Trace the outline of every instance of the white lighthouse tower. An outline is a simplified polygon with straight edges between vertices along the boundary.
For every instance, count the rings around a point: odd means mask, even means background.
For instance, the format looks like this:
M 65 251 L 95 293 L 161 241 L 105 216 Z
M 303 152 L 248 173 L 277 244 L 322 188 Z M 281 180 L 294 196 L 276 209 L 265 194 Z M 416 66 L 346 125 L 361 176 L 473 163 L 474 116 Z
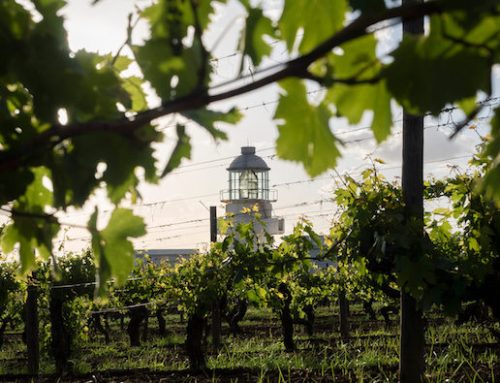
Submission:
M 269 235 L 276 235 L 284 233 L 284 219 L 272 216 L 272 202 L 277 201 L 277 191 L 269 188 L 269 167 L 263 159 L 255 154 L 255 147 L 249 146 L 241 147 L 241 154 L 233 160 L 227 169 L 229 177 L 228 183 L 229 189 L 221 191 L 221 200 L 226 206 L 226 215 L 233 215 L 234 223 L 254 221 L 256 233 L 258 237 L 262 237 L 265 229 Z M 254 220 L 251 214 L 241 214 L 245 208 L 249 209 L 253 208 L 257 206 L 263 225 Z

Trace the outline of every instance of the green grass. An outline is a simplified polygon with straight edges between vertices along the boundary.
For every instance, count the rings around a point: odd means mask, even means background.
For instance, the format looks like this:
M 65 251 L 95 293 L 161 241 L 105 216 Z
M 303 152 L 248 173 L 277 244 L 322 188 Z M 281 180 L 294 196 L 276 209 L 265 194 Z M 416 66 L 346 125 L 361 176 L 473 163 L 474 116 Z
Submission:
M 208 350 L 207 361 L 210 376 L 198 377 L 185 376 L 185 382 L 214 382 L 221 381 L 216 371 L 232 370 L 251 371 L 254 381 L 267 382 L 324 381 L 385 382 L 397 380 L 397 372 L 399 345 L 397 321 L 387 329 L 383 322 L 368 321 L 357 306 L 352 309 L 353 326 L 352 337 L 348 343 L 341 342 L 337 330 L 337 316 L 330 307 L 318 309 L 317 318 L 318 331 L 312 338 L 308 337 L 300 326 L 296 326 L 295 341 L 298 350 L 292 353 L 285 352 L 281 338 L 279 323 L 269 309 L 251 309 L 242 324 L 245 335 L 241 337 L 229 336 L 227 326 L 223 327 L 223 347 L 218 353 Z M 133 370 L 144 369 L 172 373 L 176 371 L 183 374 L 189 365 L 183 349 L 185 323 L 181 323 L 177 315 L 169 315 L 167 319 L 168 336 L 161 338 L 155 334 L 156 320 L 150 320 L 151 333 L 148 341 L 137 347 L 129 347 L 126 331 L 121 330 L 117 323 L 112 323 L 112 344 L 104 344 L 101 336 L 90 335 L 89 340 L 80 344 L 74 349 L 71 359 L 74 373 L 80 374 L 108 370 Z M 440 320 L 431 321 L 426 333 L 427 378 L 429 382 L 495 382 L 499 361 L 498 345 L 494 345 L 495 339 L 485 327 L 475 324 L 456 326 L 451 320 Z M 4 346 L 0 355 L 0 374 L 25 372 L 24 345 L 18 338 L 12 337 Z M 42 373 L 54 372 L 53 363 L 46 351 L 42 351 Z M 249 382 L 243 378 L 231 377 L 222 381 L 229 382 Z

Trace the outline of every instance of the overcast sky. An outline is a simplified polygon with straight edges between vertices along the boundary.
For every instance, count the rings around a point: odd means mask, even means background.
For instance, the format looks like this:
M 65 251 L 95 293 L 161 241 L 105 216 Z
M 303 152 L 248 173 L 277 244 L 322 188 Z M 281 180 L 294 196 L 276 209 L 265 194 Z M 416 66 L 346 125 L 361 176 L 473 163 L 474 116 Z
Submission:
M 136 242 L 136 248 L 195 248 L 209 241 L 208 206 L 217 205 L 219 216 L 225 210 L 219 199 L 219 191 L 227 188 L 226 167 L 240 151 L 240 146 L 253 145 L 271 168 L 270 183 L 278 192 L 278 201 L 274 204 L 275 214 L 285 218 L 287 233 L 291 230 L 300 215 L 306 215 L 313 221 L 318 232 L 327 233 L 335 207 L 329 200 L 335 187 L 334 172 L 328 172 L 311 181 L 300 165 L 276 159 L 274 147 L 277 131 L 272 119 L 278 95 L 276 86 L 269 87 L 214 106 L 223 109 L 237 104 L 244 112 L 245 117 L 237 126 L 224 128 L 230 139 L 226 142 L 217 143 L 201 128 L 189 123 L 188 132 L 192 135 L 192 161 L 184 161 L 179 169 L 168 176 L 158 185 L 140 185 L 144 206 L 135 208 L 136 212 L 142 215 L 151 228 L 149 234 Z M 149 1 L 117 0 L 102 0 L 95 6 L 90 6 L 91 0 L 70 0 L 64 10 L 70 45 L 73 50 L 84 49 L 104 53 L 117 51 L 124 41 L 128 15 L 134 8 L 134 4 L 143 7 Z M 369 131 L 359 129 L 369 125 L 370 118 L 368 114 L 359 126 L 349 127 L 343 118 L 332 121 L 331 128 L 345 143 L 343 154 L 336 171 L 341 174 L 347 172 L 355 176 L 371 162 L 366 157 L 381 158 L 387 163 L 382 168 L 389 179 L 400 176 L 401 142 L 401 110 L 394 108 L 394 135 L 381 146 L 376 146 Z M 464 166 L 478 141 L 477 133 L 467 130 L 451 142 L 447 137 L 450 128 L 435 125 L 450 123 L 455 116 L 446 114 L 439 121 L 428 119 L 425 146 L 426 175 L 442 176 L 450 173 L 450 166 Z M 219 36 L 224 36 L 213 55 L 221 59 L 216 62 L 216 81 L 234 78 L 241 58 L 234 54 L 239 30 L 242 24 L 242 9 L 231 0 L 227 8 L 220 7 L 206 41 L 209 49 Z M 167 141 L 156 149 L 159 160 L 164 161 L 172 147 L 175 136 L 171 119 L 165 118 L 158 123 L 167 135 Z M 66 231 L 65 248 L 75 250 L 88 246 L 87 234 L 77 228 Z M 397 28 L 389 28 L 378 32 L 381 52 L 390 50 L 401 36 Z M 276 43 L 273 57 L 263 65 L 269 65 L 286 59 L 283 47 Z M 67 222 L 81 223 L 87 221 L 86 211 L 70 213 L 63 219 Z M 281 2 L 270 0 L 264 3 L 270 15 L 279 16 Z M 141 23 L 134 32 L 134 41 L 138 43 L 148 30 Z M 88 206 L 97 203 L 106 208 L 105 202 L 98 196 Z M 488 130 L 483 120 L 477 123 L 483 133 Z M 151 94 L 149 98 L 152 105 L 159 101 Z M 498 84 L 499 70 L 494 83 Z M 498 96 L 498 86 L 494 92 Z

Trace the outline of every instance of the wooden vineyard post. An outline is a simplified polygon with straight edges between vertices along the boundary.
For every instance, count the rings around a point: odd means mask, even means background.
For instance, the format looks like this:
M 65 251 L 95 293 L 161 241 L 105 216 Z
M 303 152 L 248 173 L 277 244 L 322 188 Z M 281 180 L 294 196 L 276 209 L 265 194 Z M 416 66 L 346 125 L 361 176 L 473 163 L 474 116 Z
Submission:
M 26 322 L 26 339 L 27 349 L 28 373 L 33 376 L 39 375 L 39 337 L 38 306 L 38 290 L 36 278 L 36 274 L 33 273 L 28 282 L 26 303 L 25 308 Z
M 341 288 L 339 292 L 339 328 L 341 336 L 342 342 L 347 342 L 350 336 L 349 331 L 349 325 L 348 321 L 349 311 L 349 305 L 344 288 Z
M 219 350 L 221 347 L 221 313 L 220 300 L 217 298 L 212 307 L 212 343 L 215 350 Z M 217 242 L 217 217 L 216 206 L 210 206 L 210 239 L 211 243 Z
M 424 138 L 424 121 L 423 116 L 415 116 L 404 111 L 403 118 L 403 143 L 402 166 L 402 189 L 405 206 L 405 215 L 406 223 L 410 228 L 411 236 L 414 236 L 414 244 L 411 256 L 418 260 L 422 255 L 423 225 L 423 160 Z M 419 383 L 423 382 L 425 366 L 424 348 L 425 344 L 423 314 L 414 298 L 405 291 L 402 285 L 400 301 L 401 305 L 400 328 L 400 355 L 399 370 L 401 383 Z M 403 20 L 403 35 L 407 33 L 418 35 L 424 33 L 424 18 L 419 18 L 412 20 Z M 402 0 L 403 5 L 414 3 L 423 3 L 423 0 Z
M 217 213 L 216 206 L 210 206 L 210 242 L 213 243 L 217 242 Z

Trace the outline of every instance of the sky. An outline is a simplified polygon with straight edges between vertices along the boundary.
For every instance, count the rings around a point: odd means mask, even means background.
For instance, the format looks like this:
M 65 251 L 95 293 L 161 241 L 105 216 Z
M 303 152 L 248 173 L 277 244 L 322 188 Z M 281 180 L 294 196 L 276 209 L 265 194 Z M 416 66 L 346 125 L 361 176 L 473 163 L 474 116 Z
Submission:
M 401 110 L 394 106 L 393 136 L 380 146 L 376 145 L 369 130 L 370 115 L 366 113 L 360 125 L 350 127 L 343 118 L 332 120 L 331 129 L 345 143 L 337 168 L 313 179 L 309 178 L 301 165 L 278 159 L 275 154 L 276 126 L 273 116 L 278 96 L 278 87 L 273 85 L 212 107 L 223 110 L 236 105 L 244 112 L 244 118 L 235 126 L 223 126 L 229 138 L 226 142 L 215 142 L 202 128 L 189 123 L 187 129 L 192 138 L 192 160 L 182 162 L 180 168 L 166 177 L 157 185 L 140 184 L 142 200 L 133 210 L 144 218 L 149 230 L 148 235 L 135 241 L 136 249 L 181 248 L 205 248 L 209 240 L 209 206 L 217 206 L 219 216 L 225 212 L 219 197 L 220 190 L 227 189 L 227 168 L 233 157 L 239 155 L 241 146 L 252 145 L 270 167 L 270 186 L 278 191 L 278 200 L 273 204 L 275 215 L 285 218 L 286 233 L 290 231 L 301 216 L 306 216 L 312 221 L 317 232 L 327 234 L 336 209 L 331 199 L 339 174 L 347 173 L 355 177 L 371 164 L 370 158 L 381 158 L 386 163 L 379 168 L 390 180 L 399 177 L 401 172 Z M 101 53 L 116 52 L 124 42 L 128 15 L 136 7 L 143 8 L 150 1 L 138 0 L 102 0 L 95 6 L 90 6 L 91 0 L 69 0 L 64 12 L 71 50 L 84 49 Z M 453 140 L 448 139 L 450 122 L 459 121 L 458 115 L 447 113 L 436 119 L 426 119 L 425 142 L 425 175 L 438 177 L 446 176 L 457 166 L 463 168 L 480 139 L 475 131 L 467 130 Z M 216 41 L 221 40 L 213 50 L 216 82 L 220 82 L 234 78 L 237 73 L 241 58 L 235 52 L 238 35 L 244 19 L 243 10 L 231 0 L 226 8 L 220 6 L 205 42 L 210 49 Z M 159 163 L 164 163 L 175 142 L 174 119 L 167 117 L 158 121 L 158 125 L 166 134 L 166 141 L 156 147 Z M 88 234 L 84 230 L 65 228 L 62 251 L 76 251 L 89 246 Z M 99 192 L 83 211 L 72 211 L 61 217 L 63 222 L 84 224 L 94 204 L 106 212 L 110 207 Z M 391 27 L 378 32 L 380 53 L 390 51 L 401 37 L 398 28 Z M 279 17 L 282 1 L 264 0 L 264 7 L 270 16 Z M 283 46 L 275 44 L 274 54 L 262 64 L 266 66 L 286 59 Z M 133 41 L 138 43 L 149 33 L 145 25 L 139 24 L 134 31 Z M 489 128 L 483 119 L 476 123 L 481 134 Z M 148 98 L 152 106 L 158 104 L 158 99 L 151 93 Z M 495 72 L 495 85 L 500 84 L 498 67 Z M 309 96 L 313 99 L 322 95 L 319 91 Z M 498 86 L 495 86 L 494 95 L 499 95 Z

